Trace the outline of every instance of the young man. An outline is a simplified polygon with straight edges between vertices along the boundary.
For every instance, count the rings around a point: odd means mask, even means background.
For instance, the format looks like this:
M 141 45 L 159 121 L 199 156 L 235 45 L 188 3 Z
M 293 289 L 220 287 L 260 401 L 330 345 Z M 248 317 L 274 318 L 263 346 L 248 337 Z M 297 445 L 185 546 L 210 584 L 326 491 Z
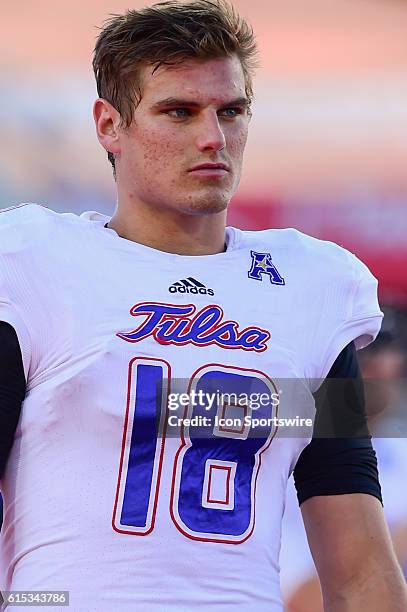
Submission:
M 374 277 L 354 256 L 335 245 L 310 238 L 294 230 L 247 233 L 226 226 L 226 209 L 238 186 L 249 125 L 255 46 L 252 30 L 224 3 L 197 0 L 187 3 L 167 2 L 112 18 L 98 36 L 93 63 L 100 97 L 93 106 L 97 135 L 113 166 L 119 198 L 112 219 L 96 213 L 59 215 L 37 205 L 25 205 L 0 214 L 0 318 L 3 322 L 2 441 L 4 520 L 1 543 L 1 587 L 6 590 L 68 590 L 74 612 L 230 610 L 281 612 L 278 563 L 285 485 L 294 467 L 305 523 L 323 587 L 327 611 L 405 610 L 403 584 L 383 519 L 374 455 L 369 440 L 315 440 L 309 445 L 312 429 L 302 436 L 287 436 L 275 425 L 276 413 L 306 416 L 319 378 L 358 371 L 353 352 L 373 340 L 381 324 Z M 297 401 L 287 401 L 281 390 L 287 380 L 297 381 Z M 279 399 L 254 407 L 253 396 Z M 170 405 L 178 397 L 182 409 L 174 414 Z M 256 431 L 250 416 L 266 423 Z

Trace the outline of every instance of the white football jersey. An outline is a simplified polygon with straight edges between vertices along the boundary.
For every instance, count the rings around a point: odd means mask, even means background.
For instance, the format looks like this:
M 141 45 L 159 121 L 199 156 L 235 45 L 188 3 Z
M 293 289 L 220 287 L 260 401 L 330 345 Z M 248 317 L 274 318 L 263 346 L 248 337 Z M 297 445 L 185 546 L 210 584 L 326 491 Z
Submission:
M 0 557 L 0 590 L 68 590 L 72 612 L 189 612 L 193 610 L 277 612 L 282 610 L 279 577 L 280 534 L 287 480 L 313 431 L 308 423 L 301 435 L 287 435 L 289 426 L 278 422 L 279 415 L 313 417 L 312 394 L 339 354 L 353 339 L 359 349 L 375 339 L 383 318 L 376 299 L 377 282 L 365 266 L 353 255 L 333 243 L 317 240 L 292 229 L 248 232 L 227 228 L 227 252 L 205 256 L 183 256 L 162 252 L 119 237 L 114 230 L 104 227 L 109 219 L 100 213 L 59 214 L 31 203 L 0 213 L 0 319 L 13 324 L 19 337 L 27 380 L 27 393 L 1 488 L 5 504 Z M 276 395 L 278 401 L 255 405 L 260 396 Z M 254 434 L 253 417 L 263 424 Z

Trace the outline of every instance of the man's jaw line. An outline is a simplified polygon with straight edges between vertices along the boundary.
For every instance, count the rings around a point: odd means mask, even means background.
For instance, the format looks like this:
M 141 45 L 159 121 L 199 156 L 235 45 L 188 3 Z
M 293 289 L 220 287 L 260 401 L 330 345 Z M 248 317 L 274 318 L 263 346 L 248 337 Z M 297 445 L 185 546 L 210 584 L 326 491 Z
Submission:
M 109 225 L 121 237 L 158 250 L 183 255 L 208 255 L 222 252 L 224 248 L 224 241 L 228 201 L 223 202 L 219 201 L 210 207 L 195 206 L 187 201 L 184 210 L 167 208 L 165 205 L 151 204 L 139 201 L 135 201 L 134 197 L 124 199 L 119 197 L 118 205 Z

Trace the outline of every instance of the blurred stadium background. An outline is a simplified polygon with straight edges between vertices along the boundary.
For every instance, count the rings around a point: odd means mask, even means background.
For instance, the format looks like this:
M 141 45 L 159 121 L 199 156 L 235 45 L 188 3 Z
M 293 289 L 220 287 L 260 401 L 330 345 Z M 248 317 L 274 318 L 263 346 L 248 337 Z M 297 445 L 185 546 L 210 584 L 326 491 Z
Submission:
M 292 226 L 317 237 L 332 240 L 351 250 L 366 262 L 380 280 L 380 297 L 386 312 L 384 331 L 398 340 L 397 350 L 405 354 L 407 343 L 407 41 L 407 1 L 400 0 L 235 0 L 234 5 L 251 21 L 258 36 L 261 66 L 257 76 L 256 99 L 243 179 L 229 215 L 229 223 L 247 229 Z M 80 212 L 91 209 L 109 213 L 115 208 L 115 190 L 108 162 L 95 137 L 91 109 L 96 93 L 91 66 L 91 55 L 98 27 L 108 15 L 147 4 L 136 0 L 129 3 L 116 0 L 74 0 L 61 4 L 45 0 L 22 0 L 2 5 L 2 34 L 0 38 L 1 143 L 0 152 L 0 208 L 26 201 L 44 203 L 54 210 Z M 284 553 L 293 570 L 282 576 L 286 594 L 292 592 L 309 571 L 309 557 L 301 558 L 299 539 L 295 553 Z M 288 509 L 286 521 L 290 534 L 297 534 L 298 511 Z M 390 474 L 406 474 L 407 451 Z M 405 377 L 405 358 L 401 368 L 394 370 L 399 378 Z M 406 438 L 401 438 L 401 451 L 407 446 Z M 396 403 L 404 408 L 404 403 L 400 395 Z M 407 522 L 407 503 L 404 498 L 405 518 Z M 319 611 L 316 606 L 300 610 Z M 398 517 L 397 528 L 404 521 Z

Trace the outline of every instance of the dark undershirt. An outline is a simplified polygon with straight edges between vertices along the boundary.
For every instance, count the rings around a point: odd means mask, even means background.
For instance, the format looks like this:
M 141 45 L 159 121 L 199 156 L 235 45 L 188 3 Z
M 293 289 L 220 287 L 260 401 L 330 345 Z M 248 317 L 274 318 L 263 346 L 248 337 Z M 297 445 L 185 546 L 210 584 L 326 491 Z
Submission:
M 0 321 L 0 478 L 2 477 L 7 459 L 13 443 L 14 435 L 20 415 L 21 406 L 25 396 L 25 385 L 26 385 L 21 352 L 17 336 L 13 328 L 8 324 Z
M 358 493 L 364 493 L 376 496 L 382 503 L 382 498 L 378 472 L 376 454 L 372 446 L 366 418 L 363 381 L 358 362 L 355 346 L 353 341 L 340 353 L 319 390 L 314 394 L 316 409 L 313 437 L 309 445 L 304 448 L 294 469 L 294 478 L 299 504 L 313 496 Z
M 373 495 L 382 501 L 375 454 L 367 431 L 364 407 L 363 384 L 353 341 L 339 355 L 315 397 L 317 411 L 312 442 L 302 451 L 294 470 L 294 477 L 299 503 L 313 496 L 355 493 L 365 493 Z M 21 353 L 16 333 L 10 325 L 0 321 L 0 478 L 2 477 L 12 445 L 24 398 L 26 385 Z

